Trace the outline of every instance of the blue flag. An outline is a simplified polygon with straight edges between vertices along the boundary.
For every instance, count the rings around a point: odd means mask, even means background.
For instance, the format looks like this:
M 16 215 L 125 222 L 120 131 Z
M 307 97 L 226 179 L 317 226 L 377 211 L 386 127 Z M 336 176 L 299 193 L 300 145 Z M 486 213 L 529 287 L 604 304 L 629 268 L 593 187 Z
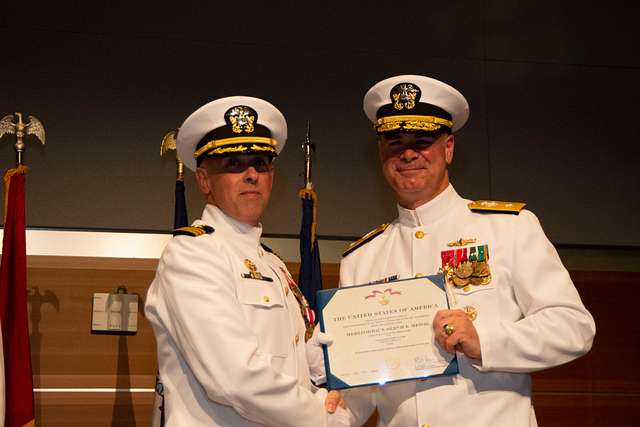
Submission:
M 300 235 L 300 251 L 301 263 L 298 281 L 298 285 L 308 302 L 311 309 L 315 311 L 316 303 L 316 292 L 322 289 L 321 265 L 318 244 L 316 237 L 316 208 L 317 199 L 315 191 L 311 189 L 302 189 L 299 193 L 302 203 L 302 221 Z
M 183 180 L 176 180 L 175 195 L 174 223 L 174 228 L 184 227 L 189 225 L 186 205 L 185 196 L 185 188 Z

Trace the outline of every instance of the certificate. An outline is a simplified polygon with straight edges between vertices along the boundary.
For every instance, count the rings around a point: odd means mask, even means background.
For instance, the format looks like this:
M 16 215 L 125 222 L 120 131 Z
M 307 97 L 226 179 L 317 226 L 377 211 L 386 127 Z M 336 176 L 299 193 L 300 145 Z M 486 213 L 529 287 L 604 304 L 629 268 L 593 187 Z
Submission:
M 325 364 L 328 388 L 339 389 L 431 377 L 458 373 L 458 367 L 455 355 L 449 354 L 436 345 L 432 323 L 433 318 L 438 310 L 449 308 L 443 275 L 437 275 L 377 284 L 346 287 L 319 291 L 316 299 L 321 329 L 332 336 L 334 342 L 329 346 L 324 346 Z

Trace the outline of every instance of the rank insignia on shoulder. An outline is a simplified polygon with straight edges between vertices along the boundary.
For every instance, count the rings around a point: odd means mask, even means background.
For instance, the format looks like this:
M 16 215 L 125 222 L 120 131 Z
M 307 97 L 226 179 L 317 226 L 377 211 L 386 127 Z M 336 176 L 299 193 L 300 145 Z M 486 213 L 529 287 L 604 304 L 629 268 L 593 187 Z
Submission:
M 468 204 L 469 209 L 475 212 L 499 212 L 506 213 L 519 214 L 522 209 L 526 206 L 526 203 L 520 202 L 508 202 L 500 201 L 482 200 L 478 200 Z
M 369 242 L 379 235 L 383 233 L 389 225 L 388 223 L 384 223 L 379 226 L 375 229 L 369 232 L 359 239 L 349 244 L 346 250 L 342 253 L 342 257 L 346 256 L 364 244 Z
M 189 236 L 196 237 L 207 234 L 211 234 L 215 231 L 213 227 L 202 224 L 198 224 L 200 225 L 189 226 L 178 228 L 172 231 L 172 235 L 175 236 L 184 235 Z

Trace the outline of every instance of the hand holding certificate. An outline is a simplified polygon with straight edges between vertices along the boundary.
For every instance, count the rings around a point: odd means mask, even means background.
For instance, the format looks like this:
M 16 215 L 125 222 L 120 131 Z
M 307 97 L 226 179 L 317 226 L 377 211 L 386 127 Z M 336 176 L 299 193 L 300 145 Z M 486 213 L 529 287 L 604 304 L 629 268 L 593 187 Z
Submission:
M 406 380 L 426 378 L 431 376 L 458 373 L 456 356 L 443 351 L 435 342 L 432 320 L 438 310 L 447 309 L 448 305 L 443 278 L 439 275 L 370 285 L 355 286 L 319 291 L 317 297 L 321 330 L 333 336 L 333 345 L 324 348 L 328 387 L 338 389 Z

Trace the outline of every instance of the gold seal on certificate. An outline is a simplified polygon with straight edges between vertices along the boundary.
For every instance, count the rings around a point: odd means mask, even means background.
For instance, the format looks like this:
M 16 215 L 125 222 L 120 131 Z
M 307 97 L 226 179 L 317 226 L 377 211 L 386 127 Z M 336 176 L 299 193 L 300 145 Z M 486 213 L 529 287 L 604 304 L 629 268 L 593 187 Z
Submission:
M 377 284 L 346 287 L 319 291 L 317 295 L 317 308 L 320 315 L 321 330 L 331 335 L 334 343 L 325 347 L 325 363 L 327 374 L 327 384 L 330 389 L 340 389 L 406 380 L 427 378 L 432 376 L 454 374 L 458 372 L 456 356 L 445 352 L 435 342 L 432 321 L 437 311 L 448 308 L 447 295 L 442 275 L 437 275 Z

